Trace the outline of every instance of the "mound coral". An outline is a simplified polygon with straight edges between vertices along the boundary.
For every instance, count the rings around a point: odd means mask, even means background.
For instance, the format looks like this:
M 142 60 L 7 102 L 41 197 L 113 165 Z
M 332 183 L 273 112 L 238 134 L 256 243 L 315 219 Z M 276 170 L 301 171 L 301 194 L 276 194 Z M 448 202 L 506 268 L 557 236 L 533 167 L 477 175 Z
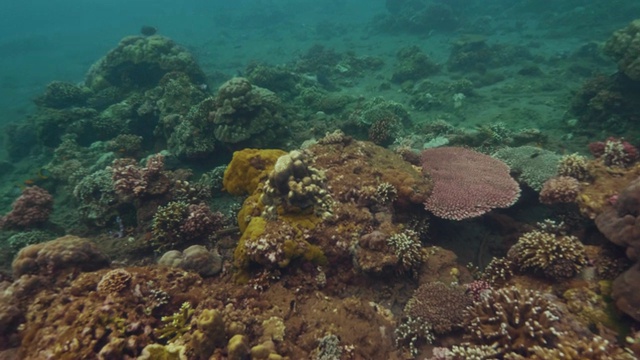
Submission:
M 519 238 L 517 243 L 508 251 L 508 258 L 516 264 L 521 270 L 525 271 L 529 270 L 549 278 L 556 279 L 565 279 L 573 277 L 587 264 L 584 246 L 575 236 L 561 236 L 542 231 L 535 230 L 524 234 Z
M 277 95 L 269 90 L 252 85 L 246 78 L 236 77 L 221 85 L 215 98 L 215 108 L 208 116 L 209 120 L 215 124 L 214 135 L 217 140 L 236 149 L 250 139 L 251 145 L 256 146 L 279 143 L 286 128 L 284 124 L 284 114 L 285 110 Z
M 553 348 L 558 340 L 560 333 L 555 327 L 559 320 L 560 313 L 553 304 L 539 293 L 528 290 L 521 291 L 514 287 L 492 291 L 465 311 L 465 326 L 470 340 L 478 345 L 487 344 L 494 344 L 494 348 L 504 353 L 513 352 L 525 356 L 530 355 L 532 347 L 536 345 L 545 348 Z
M 45 223 L 48 219 L 53 209 L 53 198 L 46 190 L 36 186 L 32 186 L 24 189 L 21 195 L 13 202 L 11 211 L 6 215 L 0 219 L 0 228 L 11 229 L 24 229 L 39 226 Z
M 434 183 L 433 193 L 425 203 L 425 207 L 435 215 L 442 218 L 453 220 L 460 220 L 479 216 L 497 208 L 504 208 L 513 205 L 519 197 L 520 189 L 518 185 L 509 174 L 509 167 L 501 161 L 475 151 L 459 147 L 443 147 L 439 148 L 427 149 L 422 152 L 422 166 L 424 171 L 430 175 Z
M 182 252 L 175 250 L 171 250 L 164 254 L 158 261 L 159 264 L 169 266 L 178 267 L 189 271 L 193 271 L 204 277 L 208 276 L 212 276 L 219 273 L 222 269 L 222 258 L 216 249 L 210 251 L 201 245 L 192 245 Z
M 14 276 L 18 277 L 25 274 L 43 274 L 52 275 L 66 269 L 77 269 L 83 271 L 93 271 L 109 265 L 109 260 L 98 248 L 94 243 L 86 239 L 69 235 L 48 242 L 27 246 L 21 250 L 13 261 L 12 265 Z

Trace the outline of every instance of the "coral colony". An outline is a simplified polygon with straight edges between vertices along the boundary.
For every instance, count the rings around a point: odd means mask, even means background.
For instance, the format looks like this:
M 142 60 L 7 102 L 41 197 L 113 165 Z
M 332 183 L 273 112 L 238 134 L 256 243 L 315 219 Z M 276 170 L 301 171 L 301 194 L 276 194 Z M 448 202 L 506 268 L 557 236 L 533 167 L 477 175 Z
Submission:
M 0 272 L 0 358 L 26 359 L 318 359 L 634 359 L 640 357 L 640 168 L 636 137 L 609 136 L 601 120 L 630 118 L 640 83 L 640 19 L 614 33 L 603 49 L 618 65 L 616 76 L 588 80 L 569 106 L 580 126 L 594 128 L 598 139 L 574 139 L 566 153 L 540 129 L 511 127 L 502 121 L 465 130 L 447 121 L 477 104 L 474 82 L 492 83 L 485 73 L 525 54 L 489 44 L 483 36 L 465 36 L 454 44 L 447 64 L 437 64 L 416 45 L 398 51 L 394 71 L 384 86 L 412 91 L 413 82 L 446 72 L 476 72 L 481 75 L 443 85 L 430 80 L 412 94 L 410 106 L 380 97 L 358 98 L 335 91 L 383 67 L 381 60 L 315 46 L 293 64 L 274 66 L 253 62 L 240 77 L 226 79 L 214 87 L 189 51 L 145 25 L 140 36 L 128 36 L 91 67 L 83 83 L 51 82 L 36 102 L 37 112 L 25 126 L 50 157 L 40 177 L 18 188 L 0 221 L 5 247 L 2 257 L 11 267 Z M 402 1 L 386 1 L 391 15 L 376 20 L 375 26 L 390 31 L 421 31 L 426 24 L 447 32 L 461 25 L 441 1 L 416 14 Z M 450 115 L 415 124 L 413 111 L 448 109 Z M 19 139 L 9 139 L 10 155 L 20 159 Z M 535 76 L 541 71 L 526 66 L 519 76 Z

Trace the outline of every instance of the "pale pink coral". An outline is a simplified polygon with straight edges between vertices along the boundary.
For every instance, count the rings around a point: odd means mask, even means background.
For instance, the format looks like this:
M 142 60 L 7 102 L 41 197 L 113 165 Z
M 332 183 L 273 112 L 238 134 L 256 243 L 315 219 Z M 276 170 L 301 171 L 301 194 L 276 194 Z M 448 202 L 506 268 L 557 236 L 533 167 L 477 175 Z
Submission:
M 490 156 L 468 149 L 460 147 L 441 147 L 437 148 L 427 149 L 422 152 L 422 168 L 432 178 L 434 185 L 433 192 L 425 203 L 425 207 L 435 215 L 445 219 L 460 220 L 479 216 L 488 212 L 495 208 L 505 208 L 514 204 L 520 196 L 519 184 L 510 176 L 510 168 L 503 162 Z

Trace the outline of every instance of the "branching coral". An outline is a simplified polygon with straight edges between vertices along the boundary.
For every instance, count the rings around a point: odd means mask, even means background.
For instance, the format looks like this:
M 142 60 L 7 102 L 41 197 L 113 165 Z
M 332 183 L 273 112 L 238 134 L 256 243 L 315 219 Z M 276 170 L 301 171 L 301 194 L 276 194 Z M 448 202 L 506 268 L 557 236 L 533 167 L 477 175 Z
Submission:
M 278 206 L 285 213 L 294 213 L 303 212 L 307 209 L 312 208 L 316 214 L 322 217 L 330 217 L 332 200 L 325 187 L 326 178 L 323 173 L 308 164 L 310 159 L 303 152 L 295 150 L 278 158 L 264 186 L 264 190 L 261 200 L 265 206 L 265 217 L 274 219 L 277 215 Z
M 508 258 L 514 262 L 521 270 L 525 271 L 529 270 L 552 279 L 564 279 L 574 277 L 587 263 L 584 246 L 575 236 L 558 236 L 554 234 L 537 230 L 535 230 L 524 234 L 519 238 L 517 243 L 509 250 Z
M 536 345 L 546 348 L 553 348 L 557 342 L 560 335 L 559 331 L 554 327 L 559 320 L 559 312 L 553 304 L 539 293 L 528 290 L 522 291 L 513 287 L 492 291 L 485 297 L 468 309 L 465 313 L 466 320 L 465 327 L 467 329 L 470 340 L 478 344 L 495 344 L 497 349 L 504 353 L 513 352 L 526 356 L 531 354 L 531 348 Z
M 387 244 L 393 251 L 398 259 L 398 262 L 401 270 L 406 271 L 411 271 L 417 268 L 423 262 L 422 245 L 418 236 L 414 231 L 408 230 L 407 231 L 390 236 L 387 240 Z
M 585 181 L 591 178 L 591 174 L 589 172 L 587 159 L 583 156 L 576 153 L 567 155 L 563 155 L 558 162 L 557 173 L 558 176 L 567 176 L 572 177 L 580 181 Z
M 160 339 L 168 339 L 169 341 L 173 341 L 179 338 L 191 330 L 190 320 L 195 310 L 192 308 L 190 303 L 184 302 L 176 313 L 169 316 L 162 317 L 163 326 L 155 331 Z
M 580 190 L 580 182 L 575 178 L 567 176 L 559 176 L 548 179 L 543 185 L 539 195 L 540 202 L 544 204 L 567 203 L 575 202 Z

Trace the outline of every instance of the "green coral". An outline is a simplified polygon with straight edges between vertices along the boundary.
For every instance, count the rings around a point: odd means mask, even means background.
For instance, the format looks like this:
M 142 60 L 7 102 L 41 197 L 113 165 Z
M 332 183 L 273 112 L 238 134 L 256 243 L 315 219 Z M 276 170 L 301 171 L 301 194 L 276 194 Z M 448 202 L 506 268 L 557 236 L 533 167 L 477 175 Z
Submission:
M 561 157 L 557 154 L 551 151 L 532 146 L 521 146 L 519 147 L 509 147 L 503 148 L 495 152 L 492 156 L 503 161 L 510 166 L 512 173 L 516 173 L 516 177 L 520 182 L 524 183 L 537 191 L 541 191 L 543 183 L 556 175 L 557 167 Z
M 155 331 L 159 339 L 167 339 L 170 343 L 181 337 L 191 330 L 190 320 L 195 310 L 192 308 L 190 303 L 184 302 L 176 313 L 169 316 L 165 316 L 161 318 L 163 326 Z
M 78 210 L 82 219 L 96 226 L 104 226 L 113 218 L 117 215 L 116 206 L 118 202 L 113 183 L 112 174 L 110 170 L 103 169 L 95 172 L 83 178 L 75 187 L 73 191 L 73 195 L 80 204 Z

